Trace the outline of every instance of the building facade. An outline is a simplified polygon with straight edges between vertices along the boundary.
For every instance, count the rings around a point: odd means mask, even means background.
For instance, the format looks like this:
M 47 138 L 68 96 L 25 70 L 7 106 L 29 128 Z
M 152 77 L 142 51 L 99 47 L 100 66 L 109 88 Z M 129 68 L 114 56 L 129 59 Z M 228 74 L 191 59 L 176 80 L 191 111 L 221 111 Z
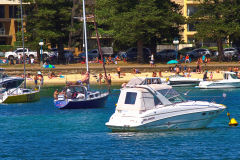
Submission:
M 14 45 L 14 43 L 16 40 L 16 33 L 20 28 L 20 20 L 19 22 L 20 16 L 20 0 L 0 0 L 0 45 Z
M 183 16 L 187 17 L 186 18 L 192 15 L 193 15 L 194 12 L 196 12 L 196 7 L 199 3 L 199 1 L 197 0 L 171 0 L 182 6 L 182 12 Z M 181 34 L 184 42 L 187 43 L 194 43 L 194 34 L 196 34 L 196 29 L 195 31 L 194 25 L 190 24 L 185 24 L 184 26 L 184 30 Z

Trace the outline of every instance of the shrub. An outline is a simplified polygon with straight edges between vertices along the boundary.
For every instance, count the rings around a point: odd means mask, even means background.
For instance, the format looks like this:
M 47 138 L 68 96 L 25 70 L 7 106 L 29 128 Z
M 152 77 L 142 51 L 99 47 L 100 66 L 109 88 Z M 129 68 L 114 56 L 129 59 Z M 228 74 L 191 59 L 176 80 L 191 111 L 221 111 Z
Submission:
M 13 46 L 9 45 L 0 45 L 0 51 L 3 52 L 9 51 L 13 49 Z

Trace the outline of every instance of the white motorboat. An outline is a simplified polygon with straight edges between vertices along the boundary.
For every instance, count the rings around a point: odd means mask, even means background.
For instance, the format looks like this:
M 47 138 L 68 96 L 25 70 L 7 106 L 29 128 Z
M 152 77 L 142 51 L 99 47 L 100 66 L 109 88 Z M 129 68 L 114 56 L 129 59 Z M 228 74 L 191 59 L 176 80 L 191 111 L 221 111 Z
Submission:
M 203 80 L 201 79 L 193 78 L 189 77 L 185 77 L 181 75 L 173 75 L 166 79 L 166 81 L 168 82 L 166 83 L 172 86 L 195 86 L 199 85 L 199 83 Z
M 240 87 L 240 80 L 237 76 L 235 72 L 224 72 L 223 75 L 223 80 L 211 81 L 204 81 L 200 82 L 198 86 L 196 86 L 196 88 L 207 89 L 218 89 L 231 88 L 235 88 Z
M 173 90 L 171 86 L 164 84 L 153 84 L 149 85 L 138 85 L 134 87 L 126 87 L 121 89 L 121 93 L 118 100 L 116 109 L 114 113 L 106 124 L 108 127 L 114 131 L 127 131 L 150 130 L 155 130 L 178 129 L 189 129 L 204 128 L 226 108 L 224 105 L 211 102 L 201 101 L 188 101 L 183 98 L 179 93 Z

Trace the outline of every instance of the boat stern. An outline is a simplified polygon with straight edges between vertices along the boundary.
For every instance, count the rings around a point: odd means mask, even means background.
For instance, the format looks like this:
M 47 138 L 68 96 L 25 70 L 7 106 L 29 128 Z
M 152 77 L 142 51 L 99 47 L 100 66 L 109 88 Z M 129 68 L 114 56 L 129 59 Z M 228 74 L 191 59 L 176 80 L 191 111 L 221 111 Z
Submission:
M 55 107 L 60 109 L 65 107 L 68 103 L 68 101 L 66 100 L 54 100 L 54 103 Z

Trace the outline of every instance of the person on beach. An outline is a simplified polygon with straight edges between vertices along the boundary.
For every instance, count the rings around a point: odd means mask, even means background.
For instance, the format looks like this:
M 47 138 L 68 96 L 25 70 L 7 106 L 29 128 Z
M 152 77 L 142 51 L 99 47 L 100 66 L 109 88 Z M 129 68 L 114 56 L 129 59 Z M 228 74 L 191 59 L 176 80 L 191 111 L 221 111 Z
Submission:
M 34 77 L 34 82 L 36 86 L 38 83 L 38 76 L 36 74 Z
M 112 75 L 108 74 L 107 79 L 108 80 L 108 84 L 111 85 L 111 76 Z
M 82 78 L 82 83 L 89 84 L 89 82 L 90 76 L 88 70 L 85 74 L 83 80 Z
M 39 70 L 38 75 L 38 79 L 40 80 L 40 84 L 43 85 L 44 80 L 43 76 Z
M 179 66 L 176 66 L 176 75 L 179 75 L 180 71 L 180 70 Z
M 189 55 L 187 54 L 185 58 L 185 63 L 188 63 L 186 62 L 190 63 Z
M 54 93 L 54 98 L 55 100 L 58 99 L 58 95 L 59 95 L 58 89 L 56 89 Z
M 156 72 L 153 72 L 152 75 L 152 77 L 157 77 L 157 76 Z
M 213 78 L 213 72 L 210 72 L 210 79 L 212 82 Z
M 121 68 L 119 67 L 117 67 L 117 73 L 119 78 L 120 78 L 121 70 Z
M 159 77 L 162 77 L 162 73 L 163 72 L 159 71 Z
M 101 85 L 103 76 L 100 72 L 99 75 L 99 79 L 98 80 L 100 85 Z
M 153 67 L 154 67 L 154 54 L 152 53 L 150 57 L 150 66 Z
M 203 81 L 207 81 L 208 78 L 207 75 L 208 72 L 206 70 L 203 76 Z

